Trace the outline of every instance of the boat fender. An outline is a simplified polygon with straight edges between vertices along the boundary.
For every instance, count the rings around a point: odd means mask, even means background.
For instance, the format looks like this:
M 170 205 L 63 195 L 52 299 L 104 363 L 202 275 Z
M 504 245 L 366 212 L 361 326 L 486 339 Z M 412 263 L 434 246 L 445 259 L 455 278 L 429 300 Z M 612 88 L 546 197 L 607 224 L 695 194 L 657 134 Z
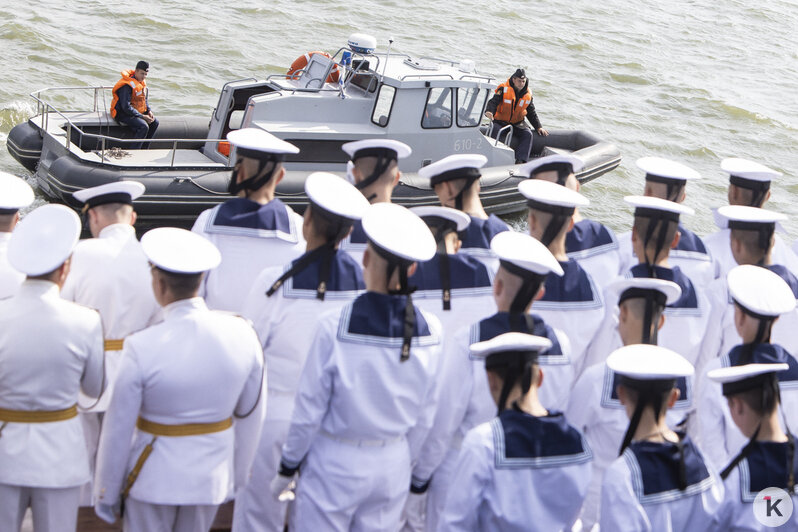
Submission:
M 291 79 L 295 73 L 305 68 L 310 61 L 310 57 L 315 54 L 320 54 L 328 58 L 333 59 L 328 53 L 320 51 L 310 51 L 296 58 L 289 68 L 286 74 Z M 331 71 L 326 80 L 327 83 L 337 83 L 339 78 L 339 66 L 335 63 Z

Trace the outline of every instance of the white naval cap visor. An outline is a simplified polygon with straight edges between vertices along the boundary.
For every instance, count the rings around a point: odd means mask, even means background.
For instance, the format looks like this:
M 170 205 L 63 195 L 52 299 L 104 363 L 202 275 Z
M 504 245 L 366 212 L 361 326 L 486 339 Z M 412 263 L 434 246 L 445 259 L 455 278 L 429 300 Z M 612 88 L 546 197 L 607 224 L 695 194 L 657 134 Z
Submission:
M 141 243 L 144 253 L 152 264 L 160 269 L 173 273 L 182 274 L 195 274 L 204 272 L 214 268 L 221 262 L 221 254 L 213 243 L 196 233 L 187 230 L 171 227 L 163 227 L 150 230 L 142 236 Z
M 363 229 L 368 239 L 380 254 L 386 253 L 390 257 L 383 258 L 409 262 L 424 261 L 430 260 L 435 254 L 437 248 L 435 240 L 428 227 L 421 218 L 406 208 L 396 204 L 386 203 L 378 203 L 369 206 L 362 218 Z
M 663 158 L 650 156 L 637 159 L 636 166 L 646 174 L 646 180 L 669 183 L 671 181 L 676 181 L 683 182 L 701 179 L 701 175 L 693 169 L 681 163 Z
M 280 156 L 299 153 L 299 148 L 283 140 L 260 128 L 249 127 L 232 131 L 227 134 L 228 141 L 239 150 L 239 155 L 244 155 L 248 152 L 258 152 L 262 154 L 270 154 Z M 252 154 L 256 156 L 261 156 L 258 154 Z
M 537 353 L 551 348 L 553 344 L 551 340 L 547 338 L 518 332 L 509 332 L 497 336 L 489 340 L 474 343 L 470 345 L 470 352 L 473 358 L 482 359 L 486 358 L 492 355 L 503 353 L 532 352 Z
M 707 377 L 711 380 L 722 384 L 722 392 L 724 396 L 734 395 L 735 394 L 762 387 L 777 378 L 777 373 L 788 370 L 790 365 L 784 363 L 756 363 L 750 364 L 713 369 L 707 373 Z
M 81 229 L 80 219 L 74 211 L 64 205 L 48 204 L 37 208 L 24 217 L 13 232 L 8 245 L 8 261 L 17 270 L 29 276 L 38 276 L 52 272 L 64 263 L 71 255 L 74 248 L 78 241 Z
M 471 180 L 478 179 L 481 174 L 479 170 L 487 163 L 487 157 L 480 154 L 455 154 L 446 157 L 421 168 L 417 174 L 422 178 L 430 180 L 430 185 L 433 186 L 443 182 L 458 179 L 467 179 Z
M 370 204 L 359 190 L 342 178 L 330 173 L 316 172 L 309 175 L 305 182 L 305 191 L 312 205 L 319 208 L 330 216 L 354 221 L 361 219 Z
M 659 216 L 664 214 L 666 218 L 672 221 L 678 221 L 680 215 L 692 215 L 695 211 L 691 208 L 681 204 L 655 197 L 634 195 L 624 197 L 625 202 L 635 207 L 635 211 L 634 216 L 640 216 L 647 217 L 655 214 Z
M 727 275 L 727 283 L 730 295 L 733 301 L 754 317 L 761 319 L 772 319 L 786 313 L 790 312 L 796 308 L 796 300 L 792 290 L 785 280 L 775 273 L 763 267 L 752 265 L 741 265 L 730 270 Z
M 562 276 L 564 272 L 560 264 L 546 246 L 536 239 L 527 234 L 511 231 L 503 231 L 492 238 L 490 245 L 491 249 L 499 259 L 501 264 L 511 272 L 518 275 L 525 272 L 542 276 L 552 273 L 558 276 Z M 520 270 L 519 274 L 514 270 Z
M 784 229 L 780 222 L 788 220 L 786 215 L 766 209 L 751 206 L 733 205 L 719 207 L 715 213 L 715 220 L 717 225 L 722 229 L 726 228 L 756 231 L 766 225 L 771 225 L 777 230 L 783 233 Z
M 641 344 L 634 344 L 619 348 L 609 355 L 606 361 L 608 368 L 618 374 L 633 380 L 641 381 L 672 380 L 682 377 L 692 376 L 694 372 L 694 367 L 686 358 L 667 348 L 655 345 Z
M 735 177 L 750 181 L 769 182 L 778 177 L 782 177 L 782 173 L 767 167 L 759 163 L 741 158 L 726 158 L 721 161 L 721 168 L 724 172 L 729 173 L 732 180 Z
M 73 193 L 73 197 L 84 204 L 84 211 L 95 206 L 111 203 L 117 203 L 132 204 L 133 200 L 139 198 L 145 191 L 145 186 L 139 182 L 133 181 L 119 181 L 77 191 Z
M 32 188 L 22 179 L 18 177 L 4 172 L 0 172 L 0 215 L 5 214 L 14 214 L 20 209 L 29 205 L 34 201 L 34 193 Z
M 454 230 L 458 232 L 465 230 L 470 225 L 471 221 L 470 217 L 462 211 L 442 206 L 420 206 L 413 207 L 409 210 L 423 219 L 430 226 L 430 221 L 443 220 L 450 222 L 454 226 Z
M 561 171 L 565 171 L 576 174 L 584 168 L 584 161 L 575 155 L 569 154 L 554 154 L 552 155 L 536 158 L 520 166 L 519 173 L 524 177 L 532 178 L 539 173 L 547 171 L 558 171 L 558 184 L 565 185 L 564 181 L 567 175 L 562 175 Z
M 618 305 L 627 299 L 639 297 L 645 297 L 646 292 L 655 292 L 661 294 L 661 303 L 663 306 L 675 303 L 681 297 L 682 291 L 678 284 L 668 280 L 651 278 L 639 278 L 634 277 L 616 280 L 608 286 L 608 293 L 614 295 L 618 300 Z
M 366 139 L 362 140 L 349 142 L 342 145 L 343 152 L 346 152 L 353 161 L 359 158 L 372 156 L 376 157 L 387 154 L 390 158 L 397 159 L 407 158 L 412 152 L 412 149 L 406 144 L 397 140 L 387 139 Z
M 579 193 L 564 186 L 554 183 L 548 181 L 532 179 L 519 183 L 518 188 L 519 192 L 527 199 L 528 206 L 533 209 L 548 212 L 555 212 L 559 209 L 571 210 L 571 214 L 575 208 L 588 206 L 590 202 L 586 197 Z

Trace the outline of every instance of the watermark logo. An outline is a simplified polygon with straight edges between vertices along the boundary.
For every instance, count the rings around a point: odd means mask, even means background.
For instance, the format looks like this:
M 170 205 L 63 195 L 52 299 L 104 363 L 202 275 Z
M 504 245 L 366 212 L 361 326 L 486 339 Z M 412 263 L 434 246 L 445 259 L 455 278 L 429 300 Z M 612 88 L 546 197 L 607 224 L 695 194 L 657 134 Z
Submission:
M 753 512 L 758 522 L 767 527 L 777 527 L 786 523 L 792 515 L 793 511 L 793 501 L 786 491 L 779 488 L 771 487 L 763 490 L 758 493 L 753 503 Z

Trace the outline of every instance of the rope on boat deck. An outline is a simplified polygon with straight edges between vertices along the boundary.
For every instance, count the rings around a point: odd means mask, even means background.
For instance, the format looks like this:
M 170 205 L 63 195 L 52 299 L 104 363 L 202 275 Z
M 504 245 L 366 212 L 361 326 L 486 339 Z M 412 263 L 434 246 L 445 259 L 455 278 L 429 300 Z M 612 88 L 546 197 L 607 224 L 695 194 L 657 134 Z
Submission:
M 230 195 L 226 192 L 218 192 L 210 189 L 194 181 L 194 178 L 187 176 L 182 177 L 177 177 L 173 178 L 173 182 L 179 183 L 183 183 L 188 182 L 194 185 L 202 190 L 215 195 Z

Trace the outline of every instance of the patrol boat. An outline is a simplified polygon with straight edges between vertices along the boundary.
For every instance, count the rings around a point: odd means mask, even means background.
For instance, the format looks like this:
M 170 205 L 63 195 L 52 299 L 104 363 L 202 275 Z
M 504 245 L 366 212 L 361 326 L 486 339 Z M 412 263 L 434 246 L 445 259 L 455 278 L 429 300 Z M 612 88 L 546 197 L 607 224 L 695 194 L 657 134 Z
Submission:
M 512 134 L 502 143 L 488 136 L 490 124 L 481 125 L 486 105 L 497 85 L 496 77 L 476 71 L 473 61 L 454 61 L 390 52 L 377 52 L 374 37 L 354 33 L 347 44 L 331 56 L 317 52 L 306 55 L 292 74 L 275 74 L 262 79 L 248 78 L 225 83 L 209 123 L 207 117 L 158 117 L 160 124 L 153 141 L 144 149 L 128 148 L 140 139 L 132 139 L 129 127 L 118 124 L 110 115 L 107 102 L 111 102 L 110 87 L 50 87 L 31 93 L 37 105 L 37 115 L 11 129 L 6 145 L 13 157 L 34 174 L 40 191 L 48 200 L 79 207 L 71 195 L 74 191 L 118 180 L 136 180 L 146 185 L 146 193 L 134 203 L 141 222 L 188 224 L 203 210 L 230 198 L 227 188 L 234 162 L 225 138 L 230 131 L 243 127 L 260 127 L 300 148 L 300 152 L 286 160 L 287 175 L 277 188 L 278 198 L 301 212 L 307 202 L 303 186 L 306 176 L 313 171 L 327 171 L 346 176 L 348 157 L 341 148 L 343 143 L 368 138 L 392 138 L 409 144 L 414 153 L 398 163 L 403 175 L 392 199 L 405 206 L 438 205 L 438 200 L 427 181 L 418 176 L 417 169 L 453 153 L 481 153 L 489 159 L 482 171 L 481 198 L 487 211 L 500 214 L 521 210 L 525 203 L 516 186 L 522 179 L 514 158 Z M 571 151 L 585 161 L 585 167 L 576 177 L 584 183 L 618 167 L 621 157 L 617 146 L 579 130 L 551 130 L 545 138 L 534 133 L 533 156 Z M 67 111 L 61 105 L 83 99 L 86 111 Z

